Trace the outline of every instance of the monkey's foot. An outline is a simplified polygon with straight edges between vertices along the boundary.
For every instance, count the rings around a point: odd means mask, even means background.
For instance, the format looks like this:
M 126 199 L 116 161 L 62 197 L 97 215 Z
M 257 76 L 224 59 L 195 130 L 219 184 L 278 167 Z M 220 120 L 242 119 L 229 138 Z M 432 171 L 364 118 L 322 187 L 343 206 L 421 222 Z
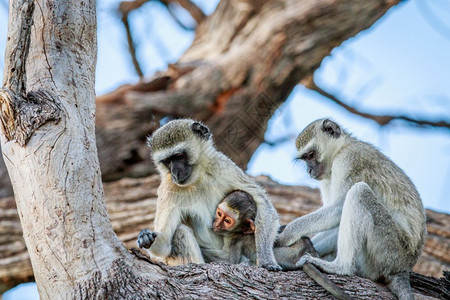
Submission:
M 314 260 L 314 256 L 313 258 L 309 253 L 307 253 L 301 257 L 296 264 L 296 267 L 301 268 L 302 268 L 305 263 L 310 263 Z
M 260 267 L 264 268 L 269 271 L 280 271 L 282 270 L 281 266 L 277 265 L 279 264 L 273 263 L 264 263 L 266 264 L 261 264 Z
M 138 236 L 137 240 L 137 244 L 139 248 L 150 248 L 151 246 L 154 242 L 157 236 L 157 233 L 150 230 L 146 228 L 146 229 L 141 230 L 141 231 Z

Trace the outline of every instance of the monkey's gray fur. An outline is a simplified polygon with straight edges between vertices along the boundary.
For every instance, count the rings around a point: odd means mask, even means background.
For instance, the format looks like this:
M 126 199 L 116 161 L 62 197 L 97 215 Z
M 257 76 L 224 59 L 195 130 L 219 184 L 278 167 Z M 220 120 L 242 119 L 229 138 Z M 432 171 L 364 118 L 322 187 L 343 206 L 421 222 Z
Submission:
M 309 236 L 315 234 L 312 241 L 320 256 L 330 256 L 335 259 L 330 261 L 305 255 L 296 264 L 300 267 L 307 261 L 327 272 L 346 275 L 356 274 L 373 280 L 386 282 L 391 290 L 400 299 L 414 299 L 410 284 L 409 273 L 422 252 L 426 235 L 426 224 L 424 208 L 416 188 L 404 172 L 388 158 L 370 144 L 360 141 L 353 137 L 336 123 L 328 119 L 320 119 L 311 123 L 299 134 L 296 143 L 300 159 L 306 161 L 308 172 L 312 177 L 321 181 L 321 193 L 323 206 L 314 212 L 299 218 L 288 224 L 277 240 L 277 244 L 286 245 L 294 243 L 303 236 Z
M 187 262 L 200 263 L 211 260 L 224 260 L 210 255 L 216 252 L 220 255 L 224 242 L 223 237 L 213 233 L 211 226 L 217 205 L 228 193 L 234 190 L 240 190 L 250 193 L 257 205 L 256 230 L 255 234 L 256 246 L 257 265 L 270 270 L 281 270 L 280 266 L 276 263 L 273 252 L 273 245 L 279 225 L 278 214 L 262 189 L 226 156 L 215 148 L 210 131 L 205 125 L 189 119 L 171 121 L 154 132 L 148 143 L 152 149 L 152 157 L 161 177 L 161 183 L 158 189 L 158 197 L 156 211 L 154 233 L 148 229 L 141 232 L 138 238 L 138 246 L 148 248 L 151 255 L 158 257 L 167 263 L 173 265 L 182 264 Z M 202 255 L 202 248 L 207 255 Z

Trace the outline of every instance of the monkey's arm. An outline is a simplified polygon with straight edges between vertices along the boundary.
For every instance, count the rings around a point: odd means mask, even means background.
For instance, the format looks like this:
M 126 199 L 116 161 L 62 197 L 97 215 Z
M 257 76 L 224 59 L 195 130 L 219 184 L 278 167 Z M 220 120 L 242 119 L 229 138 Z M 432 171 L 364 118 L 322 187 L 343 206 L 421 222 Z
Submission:
M 254 197 L 255 201 L 257 204 L 257 214 L 255 220 L 255 227 L 256 225 L 255 235 L 256 251 L 257 265 L 272 271 L 280 271 L 281 269 L 275 259 L 273 251 L 274 242 L 276 237 L 279 226 L 279 222 L 278 215 L 275 209 L 268 199 L 264 197 L 258 201 L 256 197 Z
M 172 250 L 172 239 L 176 229 L 180 225 L 181 221 L 181 217 L 180 210 L 175 208 L 172 206 L 164 206 L 166 207 L 157 208 L 156 211 L 155 221 L 155 225 L 154 229 L 157 234 L 157 237 L 151 246 L 149 250 L 150 254 L 155 256 L 164 258 L 170 255 Z
M 308 236 L 315 233 L 338 227 L 339 225 L 342 212 L 342 203 L 335 203 L 332 205 L 324 206 L 316 211 L 296 219 L 287 225 L 283 232 L 277 237 L 276 245 L 283 246 L 287 246 L 294 243 L 304 236 Z
M 235 240 L 231 242 L 229 250 L 229 259 L 230 263 L 235 264 L 236 264 L 240 263 L 242 255 L 243 241 L 241 240 Z
M 229 257 L 230 257 L 230 253 L 229 252 L 224 250 L 218 249 L 201 248 L 201 252 L 205 261 L 205 262 L 209 263 L 214 262 L 223 262 L 228 263 L 230 262 Z

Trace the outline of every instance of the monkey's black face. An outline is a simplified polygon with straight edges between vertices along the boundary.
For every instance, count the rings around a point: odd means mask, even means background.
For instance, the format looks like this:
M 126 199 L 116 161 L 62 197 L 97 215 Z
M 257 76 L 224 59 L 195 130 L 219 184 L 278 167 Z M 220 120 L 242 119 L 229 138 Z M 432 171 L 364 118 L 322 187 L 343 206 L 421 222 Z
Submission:
M 315 160 L 311 160 L 313 161 L 306 161 L 307 167 L 307 171 L 311 178 L 318 180 L 321 180 L 324 173 L 325 169 L 323 164 Z
M 318 180 L 321 180 L 325 172 L 325 165 L 317 160 L 317 154 L 316 150 L 313 149 L 300 156 L 299 159 L 304 160 L 307 166 L 307 171 L 311 178 Z
M 189 179 L 191 175 L 193 170 L 193 165 L 188 164 L 188 157 L 185 151 L 175 154 L 161 161 L 161 162 L 171 173 L 172 181 L 178 185 L 182 185 L 186 183 Z

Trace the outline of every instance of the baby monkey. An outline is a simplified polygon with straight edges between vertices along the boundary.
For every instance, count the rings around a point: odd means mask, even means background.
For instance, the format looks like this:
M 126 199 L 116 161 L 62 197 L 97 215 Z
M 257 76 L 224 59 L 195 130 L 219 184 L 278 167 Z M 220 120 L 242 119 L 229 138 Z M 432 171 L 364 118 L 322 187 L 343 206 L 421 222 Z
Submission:
M 213 224 L 213 231 L 217 234 L 224 236 L 224 246 L 222 250 L 229 253 L 227 261 L 234 264 L 241 263 L 247 263 L 251 265 L 256 265 L 255 225 L 256 209 L 256 204 L 251 195 L 242 191 L 233 191 L 226 196 L 217 206 Z M 284 270 L 295 270 L 299 269 L 295 265 L 299 258 L 307 252 L 313 255 L 318 255 L 311 242 L 308 238 L 303 238 L 290 246 L 285 247 L 277 246 L 274 249 L 274 255 L 277 262 Z M 352 299 L 349 295 L 344 292 L 314 266 L 308 263 L 303 266 L 303 270 L 315 281 L 338 299 L 343 300 Z M 282 232 L 286 225 L 279 226 L 278 233 Z
M 243 191 L 238 190 L 230 193 L 221 201 L 217 207 L 213 223 L 213 231 L 217 234 L 224 236 L 224 246 L 222 250 L 229 253 L 229 262 L 234 264 L 238 263 L 247 262 L 251 265 L 256 265 L 255 227 L 256 209 L 256 204 L 251 195 Z M 274 252 L 275 258 L 278 264 L 285 270 L 294 270 L 299 268 L 294 265 L 303 254 L 304 242 L 300 240 L 292 245 L 284 247 L 275 247 Z M 279 227 L 278 233 L 282 233 L 285 225 Z
M 224 250 L 229 253 L 229 262 L 235 264 L 247 261 L 252 265 L 256 264 L 256 257 L 255 253 L 256 249 L 254 232 L 255 230 L 256 204 L 253 199 L 248 193 L 241 191 L 233 191 L 226 196 L 217 206 L 213 224 L 213 231 L 217 234 L 224 236 Z

